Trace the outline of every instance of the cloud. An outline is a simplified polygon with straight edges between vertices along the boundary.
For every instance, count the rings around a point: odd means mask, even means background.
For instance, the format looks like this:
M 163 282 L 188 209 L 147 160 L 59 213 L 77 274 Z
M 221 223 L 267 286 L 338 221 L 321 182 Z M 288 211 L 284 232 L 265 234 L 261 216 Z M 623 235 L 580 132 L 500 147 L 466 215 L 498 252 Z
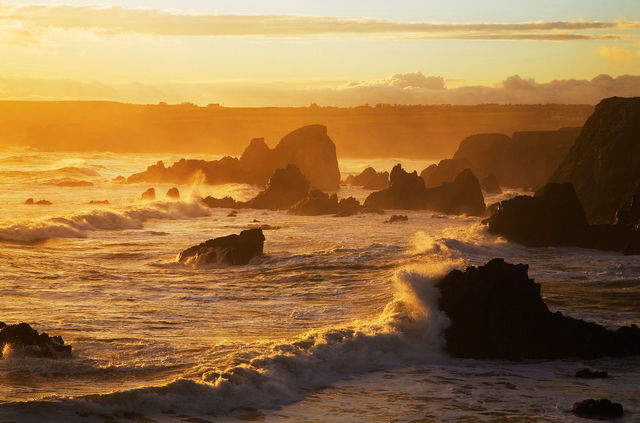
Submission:
M 54 29 L 91 31 L 107 34 L 128 34 L 132 33 L 171 36 L 267 36 L 271 37 L 292 36 L 296 37 L 326 35 L 403 35 L 414 38 L 534 40 L 580 40 L 618 38 L 618 34 L 603 33 L 602 31 L 622 31 L 640 28 L 640 22 L 557 21 L 552 22 L 496 23 L 441 23 L 398 21 L 360 17 L 327 17 L 288 15 L 254 15 L 191 13 L 154 9 L 130 9 L 117 6 L 108 7 L 59 5 L 53 6 L 29 5 L 12 5 L 0 3 L 0 25 L 20 24 L 33 31 Z
M 354 88 L 360 86 L 385 86 L 403 88 L 410 88 L 441 89 L 445 89 L 445 79 L 439 76 L 426 76 L 420 72 L 413 73 L 397 74 L 385 79 L 370 81 L 351 81 L 344 85 L 348 88 Z
M 616 46 L 601 46 L 598 50 L 598 54 L 602 57 L 620 66 L 624 65 L 631 61 L 634 57 L 634 53 L 632 51 Z

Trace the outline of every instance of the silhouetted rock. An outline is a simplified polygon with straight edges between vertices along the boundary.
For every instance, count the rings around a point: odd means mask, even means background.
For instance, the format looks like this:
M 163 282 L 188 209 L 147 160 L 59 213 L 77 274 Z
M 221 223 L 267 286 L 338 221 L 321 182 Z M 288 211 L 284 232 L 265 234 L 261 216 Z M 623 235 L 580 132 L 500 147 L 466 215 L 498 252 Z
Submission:
M 236 202 L 232 197 L 228 196 L 219 199 L 214 197 L 209 196 L 201 200 L 202 202 L 211 208 L 235 208 L 240 206 L 240 203 Z
M 633 196 L 631 202 L 623 207 L 617 212 L 616 217 L 616 225 L 626 227 L 630 229 L 638 230 L 640 225 L 640 183 L 636 188 Z
M 32 204 L 41 205 L 52 205 L 52 202 L 51 202 L 47 200 L 39 200 Z
M 162 161 L 148 167 L 146 171 L 132 175 L 126 181 L 130 183 L 139 182 L 154 182 L 184 184 L 200 181 L 210 184 L 237 183 L 245 183 L 257 185 L 264 185 L 275 170 L 294 164 L 305 176 L 314 189 L 335 190 L 339 187 L 340 176 L 334 142 L 328 137 L 326 127 L 319 125 L 310 125 L 298 129 L 285 136 L 274 149 L 270 149 L 261 138 L 253 139 L 240 158 L 225 157 L 218 161 L 188 160 L 183 159 L 166 168 Z
M 180 194 L 178 188 L 174 187 L 173 187 L 169 189 L 166 194 L 166 197 L 175 200 L 179 200 L 180 198 Z
M 571 246 L 618 251 L 627 254 L 640 254 L 640 231 L 620 225 L 589 225 L 582 207 L 571 184 L 548 184 L 533 197 L 527 196 L 519 196 L 499 203 L 495 213 L 484 222 L 488 224 L 489 232 L 504 237 L 508 240 L 532 247 L 559 246 Z
M 107 200 L 93 200 L 89 201 L 89 204 L 98 205 L 105 205 L 109 204 L 109 201 Z
M 491 173 L 483 178 L 481 182 L 481 186 L 483 191 L 490 194 L 501 194 L 502 190 L 499 185 L 496 178 L 495 174 Z
M 308 193 L 307 197 L 296 204 L 289 210 L 290 213 L 298 215 L 305 215 L 309 216 L 316 215 L 325 215 L 348 216 L 358 213 L 363 208 L 355 198 L 351 197 L 338 201 L 338 197 L 335 193 L 330 196 L 322 191 L 316 190 L 312 190 Z
M 622 405 L 618 403 L 614 403 L 607 399 L 602 399 L 596 400 L 592 399 L 588 399 L 583 401 L 574 403 L 572 411 L 575 415 L 586 418 L 614 418 L 623 416 L 623 409 Z
M 34 203 L 34 199 L 32 198 L 28 198 L 24 203 L 24 204 L 29 205 L 33 205 Z
M 373 167 L 367 167 L 364 171 L 357 175 L 351 175 L 346 178 L 346 183 L 350 185 L 363 187 L 364 189 L 375 190 L 381 190 L 387 188 L 389 185 L 389 172 L 377 172 Z
M 587 217 L 591 223 L 601 222 L 612 223 L 616 216 L 616 212 L 630 202 L 636 188 L 640 183 L 640 98 L 623 98 L 616 97 L 603 100 L 596 107 L 592 116 L 588 119 L 574 145 L 550 178 L 549 182 L 571 182 L 574 186 L 578 197 L 584 206 Z
M 575 373 L 575 377 L 579 378 L 592 379 L 603 378 L 607 378 L 608 376 L 608 372 L 606 371 L 593 371 L 588 368 L 587 368 L 580 370 Z
M 26 323 L 22 323 L 13 325 L 6 325 L 0 322 L 0 355 L 7 345 L 10 345 L 12 349 L 19 350 L 21 354 L 38 357 L 51 358 L 70 358 L 72 347 L 64 343 L 63 339 L 59 336 L 49 336 L 46 332 L 39 333 Z
M 453 158 L 467 161 L 475 175 L 481 179 L 492 173 L 496 176 L 503 186 L 519 188 L 536 189 L 546 183 L 554 171 L 564 158 L 578 136 L 580 128 L 563 128 L 556 131 L 537 131 L 515 132 L 511 138 L 503 134 L 481 134 L 470 136 L 461 142 Z
M 57 186 L 62 187 L 87 187 L 94 186 L 93 182 L 88 181 L 68 180 L 66 181 L 62 181 L 54 184 Z
M 207 264 L 216 263 L 225 263 L 233 265 L 247 265 L 253 258 L 263 254 L 263 245 L 265 239 L 261 228 L 243 230 L 240 234 L 234 234 L 209 240 L 196 246 L 191 247 L 181 252 L 178 257 L 179 263 Z
M 277 169 L 270 178 L 265 189 L 252 199 L 246 202 L 246 207 L 258 209 L 286 210 L 305 198 L 309 190 L 310 183 L 295 165 L 289 164 L 283 169 Z
M 420 173 L 420 177 L 424 179 L 426 188 L 439 186 L 446 182 L 452 182 L 463 170 L 471 168 L 471 164 L 465 159 L 443 159 L 437 165 L 433 164 L 426 168 Z
M 153 188 L 149 188 L 142 194 L 141 199 L 141 200 L 148 201 L 154 201 L 156 198 L 155 189 Z
M 440 292 L 438 307 L 450 318 L 451 323 L 445 331 L 446 349 L 452 356 L 482 359 L 555 359 L 567 357 L 594 358 L 604 356 L 640 355 L 640 328 L 634 325 L 622 327 L 614 332 L 596 324 L 564 316 L 559 312 L 551 313 L 540 296 L 540 285 L 528 278 L 528 266 L 523 264 L 514 265 L 506 263 L 503 259 L 493 259 L 483 266 L 470 266 L 463 272 L 455 269 L 437 282 L 436 286 Z
M 405 215 L 392 215 L 389 219 L 384 222 L 385 223 L 394 223 L 399 222 L 408 221 L 408 217 Z
M 228 217 L 236 217 L 238 213 L 236 210 L 232 210 L 227 216 Z
M 426 188 L 423 179 L 417 175 L 417 172 L 408 173 L 398 164 L 392 170 L 390 180 L 391 186 L 387 189 L 370 194 L 365 201 L 364 206 L 372 208 L 416 210 L 431 210 L 449 214 L 466 214 L 476 216 L 481 216 L 485 209 L 484 201 L 479 183 L 471 171 L 467 170 L 459 174 L 454 180 L 433 188 Z

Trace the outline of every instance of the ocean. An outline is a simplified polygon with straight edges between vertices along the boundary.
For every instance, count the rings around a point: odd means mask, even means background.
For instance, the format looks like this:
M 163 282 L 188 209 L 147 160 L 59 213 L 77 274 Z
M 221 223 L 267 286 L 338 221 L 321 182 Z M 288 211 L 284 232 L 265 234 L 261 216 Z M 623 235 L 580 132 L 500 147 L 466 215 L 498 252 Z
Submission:
M 285 212 L 243 209 L 231 217 L 228 209 L 208 209 L 197 202 L 197 197 L 230 195 L 241 201 L 253 197 L 259 189 L 248 185 L 178 185 L 181 201 L 166 200 L 167 184 L 116 184 L 113 178 L 138 172 L 160 159 L 169 164 L 181 157 L 169 154 L 50 153 L 26 149 L 0 150 L 0 320 L 9 323 L 27 322 L 40 331 L 62 336 L 73 348 L 73 359 L 52 360 L 24 356 L 6 348 L 0 361 L 0 422 L 200 422 L 264 421 L 273 422 L 580 422 L 570 411 L 574 402 L 588 398 L 608 398 L 624 405 L 625 415 L 618 422 L 640 422 L 640 357 L 517 362 L 456 359 L 445 354 L 443 332 L 449 320 L 438 308 L 434 281 L 453 268 L 484 264 L 491 258 L 502 257 L 511 263 L 529 263 L 529 275 L 541 283 L 544 300 L 552 310 L 612 327 L 640 322 L 640 260 L 635 256 L 573 248 L 526 248 L 490 235 L 479 218 L 440 215 L 429 211 L 401 211 L 345 217 L 289 215 Z M 244 267 L 179 265 L 175 255 L 191 245 L 252 227 L 264 227 L 265 256 Z M 342 177 L 360 172 L 367 164 L 386 171 L 400 161 L 405 169 L 420 171 L 432 162 L 401 159 L 339 160 Z M 586 380 L 573 378 L 575 371 L 586 367 L 609 370 L 609 379 Z M 343 186 L 337 195 L 365 199 L 369 191 Z M 140 202 L 141 193 L 154 186 L 158 201 Z M 409 221 L 391 224 L 382 223 L 393 213 L 407 215 Z M 89 181 L 93 186 L 62 187 L 56 184 L 73 180 Z M 519 193 L 509 191 L 485 198 L 487 204 Z M 51 201 L 50 205 L 24 204 L 27 198 Z M 217 156 L 192 156 L 214 160 Z

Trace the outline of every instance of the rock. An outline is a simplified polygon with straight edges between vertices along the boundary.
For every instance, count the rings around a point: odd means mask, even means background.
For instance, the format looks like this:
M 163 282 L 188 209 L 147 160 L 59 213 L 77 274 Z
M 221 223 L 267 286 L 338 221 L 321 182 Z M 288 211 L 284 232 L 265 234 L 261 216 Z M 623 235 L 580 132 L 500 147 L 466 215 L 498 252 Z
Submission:
M 109 201 L 107 200 L 92 200 L 88 203 L 90 204 L 99 205 L 105 205 L 109 204 Z
M 24 204 L 29 205 L 33 205 L 34 203 L 34 199 L 32 198 L 28 198 L 25 202 Z
M 607 399 L 602 399 L 596 400 L 592 399 L 588 399 L 583 401 L 574 403 L 572 411 L 576 416 L 587 418 L 614 418 L 623 416 L 623 409 L 622 405 L 618 403 L 614 403 Z
M 391 186 L 387 189 L 370 194 L 365 201 L 364 206 L 371 208 L 414 210 L 430 210 L 450 214 L 466 214 L 480 217 L 484 211 L 485 206 L 479 182 L 469 170 L 464 171 L 456 177 L 453 182 L 447 182 L 438 187 L 426 188 L 423 179 L 418 176 L 416 172 L 408 173 L 398 164 L 392 170 L 390 180 Z
M 306 197 L 310 187 L 310 183 L 295 165 L 289 164 L 283 169 L 277 169 L 270 178 L 265 189 L 252 199 L 247 202 L 245 206 L 249 208 L 276 210 L 286 210 Z
M 626 205 L 619 210 L 616 215 L 616 225 L 626 227 L 626 228 L 638 230 L 640 226 L 640 183 L 636 188 L 633 196 L 630 203 Z
M 18 349 L 23 354 L 31 356 L 47 358 L 71 358 L 72 347 L 64 343 L 63 339 L 59 336 L 49 336 L 46 332 L 39 333 L 26 323 L 22 323 L 13 325 L 6 325 L 2 322 L 0 333 L 0 353 L 5 350 L 6 345 L 10 345 L 13 350 Z
M 531 247 L 562 246 L 570 246 L 622 252 L 626 254 L 640 254 L 640 231 L 620 225 L 589 225 L 583 209 L 571 184 L 551 184 L 538 191 L 534 197 L 526 196 L 519 196 L 499 203 L 494 214 L 483 222 L 488 224 L 489 232 L 505 237 L 507 240 Z
M 440 294 L 438 306 L 449 318 L 451 323 L 445 331 L 446 349 L 452 356 L 482 359 L 555 359 L 573 357 L 588 359 L 605 356 L 636 355 L 640 353 L 640 328 L 634 325 L 623 327 L 613 331 L 596 324 L 564 316 L 559 312 L 551 313 L 540 296 L 540 285 L 528 278 L 528 266 L 523 264 L 514 265 L 506 263 L 503 259 L 493 259 L 483 266 L 470 266 L 465 271 L 453 270 L 435 284 Z
M 584 206 L 587 217 L 591 223 L 612 223 L 616 216 L 616 212 L 630 202 L 636 188 L 640 183 L 640 97 L 632 98 L 613 97 L 601 101 L 596 107 L 594 112 L 585 124 L 571 149 L 550 178 L 548 182 L 571 182 L 574 186 L 578 197 Z
M 437 165 L 433 164 L 426 168 L 420 173 L 420 177 L 424 179 L 426 188 L 439 186 L 446 182 L 452 182 L 463 170 L 471 168 L 470 162 L 465 159 L 445 159 L 440 161 Z
M 233 265 L 247 265 L 252 258 L 263 255 L 263 246 L 265 238 L 261 228 L 243 230 L 240 234 L 234 234 L 209 240 L 196 246 L 191 247 L 181 252 L 178 257 L 179 262 L 185 264 L 191 263 L 196 264 L 226 263 Z
M 166 196 L 167 198 L 175 200 L 179 200 L 180 198 L 180 194 L 178 188 L 174 187 L 172 187 L 167 191 Z
M 52 202 L 51 202 L 47 200 L 40 200 L 32 204 L 41 205 L 52 205 Z
M 237 212 L 236 210 L 232 210 L 227 216 L 228 217 L 235 217 L 237 216 Z
M 234 208 L 239 207 L 238 203 L 231 197 L 227 196 L 220 199 L 213 197 L 209 196 L 201 200 L 204 204 L 211 208 Z
M 87 181 L 68 180 L 66 181 L 62 181 L 54 184 L 57 186 L 62 187 L 86 187 L 93 186 L 95 185 L 91 182 Z
M 385 223 L 392 223 L 399 222 L 408 221 L 408 217 L 405 215 L 392 215 L 389 219 L 384 222 Z
M 355 198 L 351 197 L 338 201 L 338 197 L 335 193 L 330 196 L 322 191 L 316 190 L 311 190 L 306 198 L 294 205 L 289 211 L 291 214 L 311 216 L 320 215 L 334 215 L 343 217 L 352 215 L 357 213 L 363 208 Z
M 580 370 L 575 373 L 575 377 L 580 378 L 592 379 L 601 378 L 607 378 L 608 376 L 608 372 L 606 371 L 592 371 L 588 368 L 587 368 Z
M 482 179 L 481 184 L 482 190 L 487 193 L 492 194 L 501 194 L 502 190 L 499 185 L 496 178 L 495 174 L 491 173 Z
M 141 200 L 146 201 L 154 201 L 156 198 L 155 189 L 153 188 L 149 188 L 142 194 L 141 199 Z
M 470 136 L 462 141 L 453 157 L 455 159 L 468 161 L 473 172 L 482 180 L 492 172 L 504 186 L 515 188 L 536 189 L 544 185 L 557 167 L 564 158 L 578 136 L 581 128 L 564 128 L 554 131 L 537 131 L 515 132 L 511 138 L 503 134 L 481 134 Z
M 209 184 L 244 183 L 263 186 L 277 169 L 293 164 L 303 173 L 314 189 L 335 190 L 339 187 L 340 176 L 334 142 L 328 137 L 326 127 L 319 125 L 310 125 L 298 129 L 285 136 L 274 149 L 270 149 L 261 138 L 253 139 L 240 158 L 225 157 L 218 161 L 188 160 L 183 159 L 166 168 L 162 161 L 148 167 L 146 171 L 132 175 L 127 179 L 127 183 L 144 182 L 154 182 L 184 184 L 202 181 Z
M 350 185 L 363 187 L 364 189 L 373 190 L 381 190 L 389 187 L 389 172 L 377 172 L 373 167 L 368 167 L 357 175 L 351 175 L 346 179 L 346 183 Z

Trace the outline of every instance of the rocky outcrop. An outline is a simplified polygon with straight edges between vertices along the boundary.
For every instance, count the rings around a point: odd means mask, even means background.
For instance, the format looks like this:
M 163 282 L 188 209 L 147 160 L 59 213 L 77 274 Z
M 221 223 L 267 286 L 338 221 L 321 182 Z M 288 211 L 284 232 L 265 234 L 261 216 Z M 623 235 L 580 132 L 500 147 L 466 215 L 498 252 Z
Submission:
M 448 214 L 465 214 L 475 216 L 481 216 L 484 211 L 485 206 L 479 182 L 470 170 L 465 170 L 456 177 L 453 182 L 447 182 L 437 187 L 426 189 L 424 181 L 416 172 L 408 173 L 398 164 L 393 168 L 390 178 L 391 186 L 387 189 L 370 194 L 365 201 L 364 206 L 371 208 L 417 210 L 430 210 Z
M 198 265 L 207 264 L 219 264 L 223 263 L 233 265 L 246 265 L 254 258 L 263 254 L 263 246 L 265 238 L 261 229 L 253 229 L 245 230 L 238 234 L 234 234 L 209 240 L 205 242 L 182 251 L 178 256 L 178 262 L 185 264 L 194 264 Z
M 425 182 L 426 188 L 439 186 L 446 182 L 452 182 L 463 170 L 471 168 L 471 164 L 465 159 L 443 159 L 437 165 L 433 164 L 424 169 L 420 174 L 420 176 Z
M 483 178 L 481 182 L 481 186 L 483 191 L 489 194 L 500 194 L 503 192 L 497 181 L 496 177 L 492 172 L 490 174 Z
M 180 198 L 180 194 L 178 188 L 174 187 L 173 187 L 169 189 L 166 194 L 166 198 L 168 198 L 174 200 L 179 200 Z
M 584 206 L 587 217 L 591 223 L 613 223 L 617 211 L 630 202 L 636 188 L 640 183 L 640 98 L 616 98 L 604 99 L 597 105 L 593 114 L 586 122 L 579 136 L 569 152 L 550 178 L 549 182 L 571 182 L 574 186 L 578 197 Z
M 389 172 L 377 172 L 373 167 L 368 167 L 357 175 L 349 175 L 345 182 L 350 185 L 355 186 L 359 186 L 369 190 L 379 190 L 386 189 L 389 185 Z
M 274 149 L 270 149 L 262 138 L 253 139 L 240 158 L 225 157 L 217 161 L 191 160 L 183 159 L 166 168 L 162 161 L 148 167 L 146 171 L 129 176 L 126 181 L 130 183 L 143 182 L 154 182 L 184 184 L 199 181 L 210 184 L 243 183 L 263 186 L 276 169 L 285 167 L 289 164 L 294 164 L 310 182 L 312 188 L 330 191 L 336 190 L 339 186 L 340 176 L 334 142 L 328 137 L 326 127 L 319 125 L 310 125 L 298 129 L 285 136 Z
M 592 399 L 588 399 L 583 401 L 574 403 L 572 408 L 572 412 L 579 417 L 595 419 L 606 418 L 614 418 L 623 416 L 623 408 L 621 404 L 612 402 L 607 399 L 602 399 L 596 400 Z
M 51 202 L 47 200 L 42 200 L 34 201 L 34 199 L 32 198 L 28 198 L 25 202 L 24 204 L 27 205 L 52 205 L 52 202 Z
M 153 188 L 148 188 L 141 196 L 141 200 L 146 201 L 154 201 L 156 198 L 155 189 Z
M 350 197 L 339 200 L 336 194 L 329 195 L 319 190 L 311 190 L 307 197 L 290 208 L 289 211 L 292 214 L 309 216 L 320 215 L 325 215 L 348 216 L 356 214 L 361 211 L 362 207 L 360 203 L 354 198 Z
M 502 259 L 494 259 L 482 266 L 470 266 L 465 271 L 453 270 L 435 284 L 440 293 L 438 306 L 452 321 L 445 331 L 446 349 L 452 356 L 482 359 L 556 359 L 568 357 L 591 358 L 606 356 L 640 355 L 640 328 L 634 325 L 626 326 L 613 331 L 597 324 L 568 317 L 559 312 L 551 312 L 541 298 L 540 285 L 528 277 L 528 266 L 524 264 L 515 265 L 507 263 Z
M 544 185 L 557 167 L 564 158 L 579 134 L 581 128 L 565 128 L 555 131 L 537 131 L 515 132 L 511 138 L 503 134 L 481 134 L 470 136 L 462 141 L 452 159 L 467 161 L 471 169 L 478 178 L 483 179 L 492 172 L 503 186 L 515 188 L 536 189 Z
M 0 358 L 8 345 L 12 351 L 17 351 L 22 355 L 47 358 L 71 358 L 72 347 L 64 343 L 63 339 L 59 336 L 49 336 L 46 332 L 39 333 L 28 324 L 24 323 L 10 325 L 0 322 Z
M 527 196 L 520 196 L 498 203 L 495 213 L 484 222 L 488 224 L 489 232 L 504 237 L 508 240 L 532 247 L 561 246 L 570 246 L 617 251 L 627 254 L 640 254 L 640 230 L 622 225 L 589 225 L 581 204 L 571 184 L 548 184 L 533 197 Z

